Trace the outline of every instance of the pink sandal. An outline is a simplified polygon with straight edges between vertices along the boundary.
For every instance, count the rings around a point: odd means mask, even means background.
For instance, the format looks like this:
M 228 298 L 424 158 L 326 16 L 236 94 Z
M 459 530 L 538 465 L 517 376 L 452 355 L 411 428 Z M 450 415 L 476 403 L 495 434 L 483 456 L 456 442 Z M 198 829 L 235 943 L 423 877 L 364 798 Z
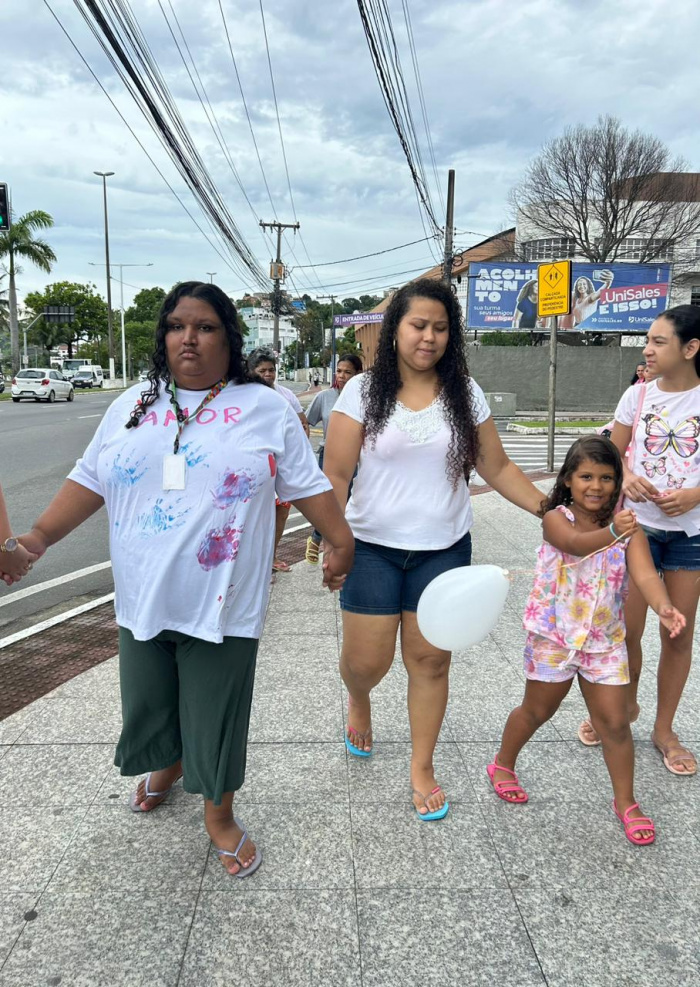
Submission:
M 497 762 L 495 757 L 493 762 L 487 766 L 486 770 L 494 790 L 498 797 L 507 802 L 513 804 L 522 804 L 527 802 L 529 797 L 520 784 L 516 774 L 511 770 L 501 766 Z M 513 781 L 508 781 L 494 782 L 494 775 L 497 770 L 504 771 L 512 777 Z M 514 797 L 508 797 L 507 793 L 513 793 Z
M 653 822 L 650 818 L 641 816 L 641 817 L 628 818 L 630 812 L 639 808 L 638 802 L 631 805 L 622 815 L 618 810 L 614 799 L 612 805 L 615 814 L 622 823 L 624 827 L 626 838 L 633 844 L 637 846 L 648 845 L 654 842 L 655 838 L 655 827 Z M 635 835 L 641 830 L 651 830 L 653 834 L 649 837 L 642 838 Z

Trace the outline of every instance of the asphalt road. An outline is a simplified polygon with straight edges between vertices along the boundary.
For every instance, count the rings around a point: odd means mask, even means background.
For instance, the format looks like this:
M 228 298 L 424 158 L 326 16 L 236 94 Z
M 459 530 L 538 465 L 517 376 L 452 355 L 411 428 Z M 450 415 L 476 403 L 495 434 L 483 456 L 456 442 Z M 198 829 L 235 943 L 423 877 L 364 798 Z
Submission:
M 114 391 L 77 392 L 74 403 L 58 402 L 52 405 L 33 402 L 0 402 L 0 477 L 13 531 L 19 533 L 28 530 L 55 494 L 92 437 L 106 409 L 116 396 Z M 112 592 L 114 588 L 109 559 L 107 518 L 105 511 L 101 510 L 49 551 L 26 578 L 10 589 L 0 584 L 0 639 L 46 619 Z M 292 530 L 306 520 L 293 508 L 286 527 Z M 103 567 L 83 575 L 76 573 L 95 566 Z M 319 436 L 313 435 L 314 448 L 318 446 Z M 58 585 L 43 585 L 57 579 Z

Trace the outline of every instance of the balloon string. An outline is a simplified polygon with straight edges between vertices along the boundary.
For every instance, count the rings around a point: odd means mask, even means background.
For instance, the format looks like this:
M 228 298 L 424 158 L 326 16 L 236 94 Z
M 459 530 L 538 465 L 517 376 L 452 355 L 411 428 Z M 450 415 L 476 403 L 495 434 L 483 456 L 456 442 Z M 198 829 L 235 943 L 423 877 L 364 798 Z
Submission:
M 559 567 L 559 571 L 565 569 L 576 567 L 591 558 L 606 551 L 618 542 L 627 538 L 628 536 L 624 535 L 619 535 L 608 545 L 594 551 L 572 563 L 565 564 Z M 504 570 L 508 579 L 512 582 L 515 575 L 533 575 L 537 573 L 537 569 L 518 569 L 516 570 Z M 540 574 L 554 571 L 554 569 L 549 569 Z

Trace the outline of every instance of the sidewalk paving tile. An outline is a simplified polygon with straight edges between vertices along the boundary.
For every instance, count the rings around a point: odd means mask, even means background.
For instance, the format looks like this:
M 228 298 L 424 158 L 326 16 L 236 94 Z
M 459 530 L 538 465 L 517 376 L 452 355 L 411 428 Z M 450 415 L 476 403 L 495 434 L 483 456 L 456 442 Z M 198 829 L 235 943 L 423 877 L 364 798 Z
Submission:
M 34 920 L 26 923 L 19 939 L 0 974 L 1 987 L 44 987 L 59 984 L 66 987 L 96 987 L 102 985 L 133 987 L 176 987 L 195 904 L 191 894 L 163 894 L 156 888 L 151 890 L 139 890 L 73 893 L 61 894 L 47 892 L 34 907 L 37 915 Z
M 228 874 L 212 848 L 202 883 L 203 890 L 222 892 L 240 897 L 266 890 L 322 891 L 337 889 L 352 889 L 354 881 L 349 807 L 347 803 L 343 804 L 317 805 L 299 805 L 292 803 L 241 805 L 236 810 L 236 817 L 245 827 L 263 855 L 263 861 L 258 871 L 251 878 L 239 879 Z
M 31 745 L 15 744 L 0 762 L 0 806 L 24 805 L 73 807 L 90 804 L 94 798 L 108 772 L 113 760 L 113 749 L 111 745 Z
M 348 801 L 347 767 L 345 747 L 338 737 L 334 743 L 301 743 L 249 744 L 245 783 L 236 796 L 236 804 L 253 803 L 291 802 L 301 805 L 324 805 Z
M 35 892 L 43 891 L 75 835 L 86 812 L 85 808 L 59 808 L 48 809 L 42 806 L 1 806 L 0 811 L 0 887 L 3 893 L 12 891 Z
M 546 984 L 511 893 L 507 890 L 450 891 L 437 888 L 429 891 L 405 890 L 359 891 L 358 901 L 363 987 L 403 987 L 417 983 L 424 987 L 442 987 L 449 983 L 463 987 L 536 987 Z
M 52 891 L 129 890 L 145 892 L 157 888 L 161 893 L 195 891 L 199 888 L 210 841 L 204 828 L 202 808 L 189 806 L 178 809 L 162 806 L 152 812 L 136 814 L 123 804 L 108 806 L 96 804 L 85 813 L 71 843 L 53 875 L 49 886 Z
M 652 846 L 635 847 L 626 840 L 622 825 L 613 813 L 610 803 L 570 802 L 537 802 L 532 799 L 526 805 L 510 806 L 499 800 L 482 806 L 509 883 L 514 889 L 531 888 L 641 889 L 646 888 L 668 889 L 700 885 L 700 856 L 697 842 L 688 826 L 672 808 L 645 798 L 643 809 L 653 818 L 657 828 L 656 842 Z
M 633 985 L 637 987 L 695 987 L 700 981 L 700 953 L 697 947 L 697 931 L 700 920 L 700 894 L 697 888 L 683 890 L 681 897 L 672 892 L 649 888 L 582 889 L 573 882 L 564 890 L 516 890 L 515 896 L 532 943 L 540 961 L 549 987 L 612 987 L 616 985 Z
M 39 893 L 8 893 L 0 892 L 0 967 L 5 962 L 22 931 L 27 921 L 25 917 L 33 908 L 39 897 Z
M 250 742 L 278 743 L 287 742 L 293 737 L 303 736 L 304 741 L 311 742 L 343 740 L 343 717 L 340 685 L 326 682 L 318 684 L 311 681 L 308 690 L 301 692 L 298 684 L 278 688 L 273 692 L 254 693 L 249 735 Z
M 351 804 L 353 842 L 357 888 L 371 888 L 461 890 L 480 888 L 506 888 L 506 880 L 480 809 L 476 804 L 452 802 L 449 813 L 445 819 L 433 822 L 423 822 L 419 820 L 408 796 L 404 805 L 377 803 L 370 805 Z
M 99 694 L 87 698 L 75 696 L 65 698 L 59 697 L 47 699 L 38 716 L 31 719 L 21 735 L 21 741 L 25 744 L 37 744 L 66 743 L 70 744 L 93 743 L 117 744 L 121 730 L 121 707 L 115 699 Z
M 361 974 L 354 892 L 341 890 L 332 892 L 264 891 L 237 895 L 206 891 L 200 896 L 178 987 L 225 984 L 229 987 L 346 987 L 359 987 Z

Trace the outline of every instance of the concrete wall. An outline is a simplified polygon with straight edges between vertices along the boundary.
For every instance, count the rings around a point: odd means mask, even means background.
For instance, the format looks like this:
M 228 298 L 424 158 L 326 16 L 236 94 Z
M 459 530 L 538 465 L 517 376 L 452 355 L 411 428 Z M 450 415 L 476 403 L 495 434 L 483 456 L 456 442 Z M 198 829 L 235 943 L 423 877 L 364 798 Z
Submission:
M 557 410 L 593 413 L 613 411 L 619 398 L 629 384 L 636 365 L 643 361 L 641 347 L 578 347 L 559 345 L 557 353 Z M 516 394 L 516 406 L 519 413 L 546 409 L 548 404 L 549 345 L 535 347 L 493 347 L 489 346 L 469 347 L 468 354 L 471 374 L 485 392 L 511 392 Z

